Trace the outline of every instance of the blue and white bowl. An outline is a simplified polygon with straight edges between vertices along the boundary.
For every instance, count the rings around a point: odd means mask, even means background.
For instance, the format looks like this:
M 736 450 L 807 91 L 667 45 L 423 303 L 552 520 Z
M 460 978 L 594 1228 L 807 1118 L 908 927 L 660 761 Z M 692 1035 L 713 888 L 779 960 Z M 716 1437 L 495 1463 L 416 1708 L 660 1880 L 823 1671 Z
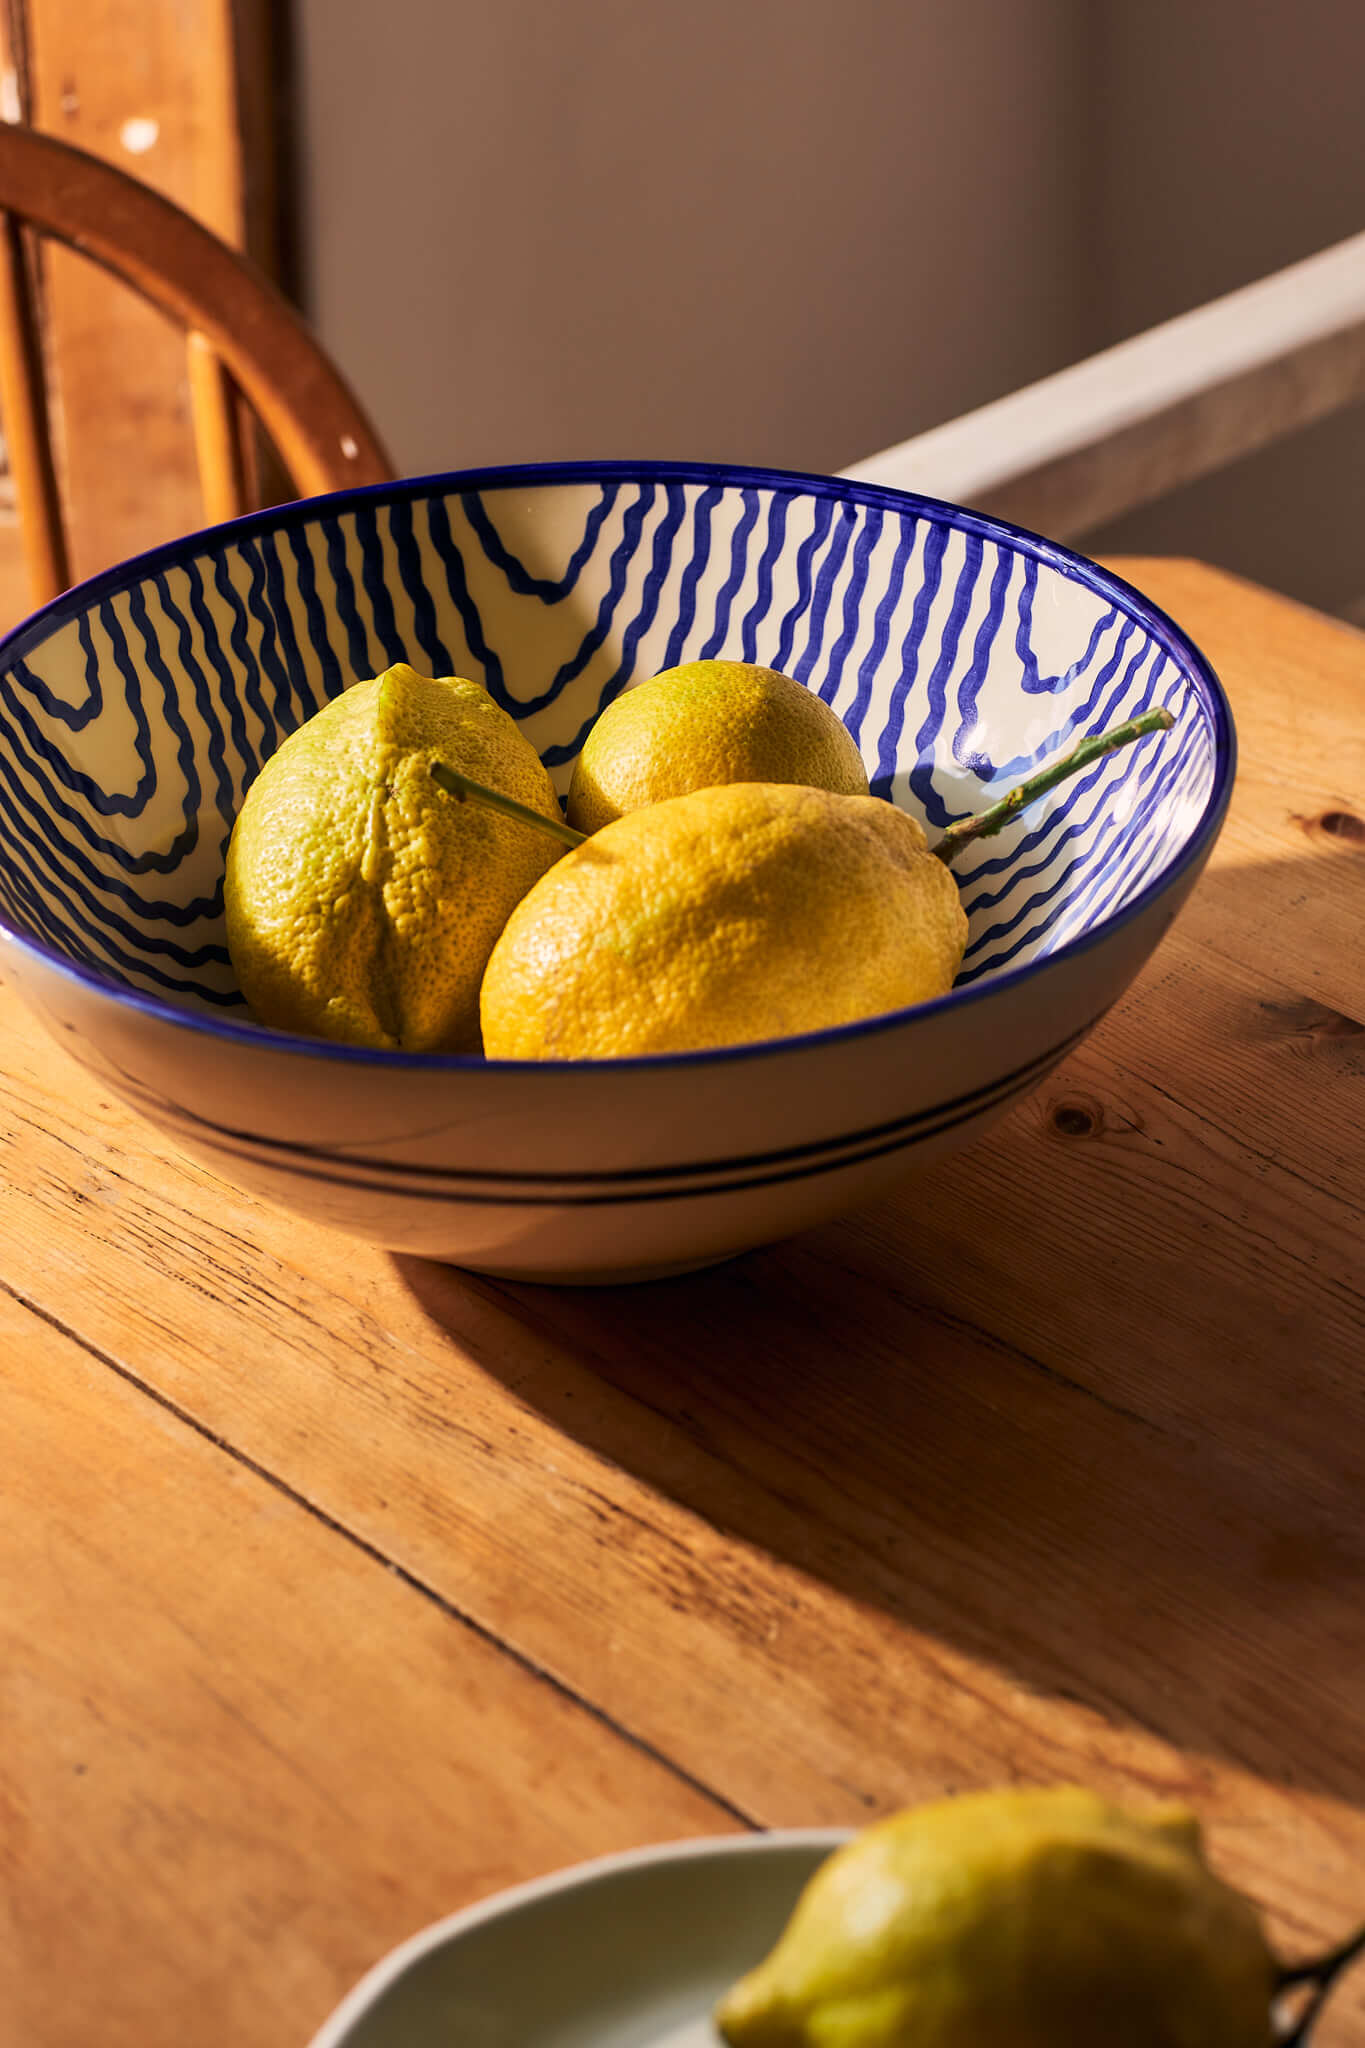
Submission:
M 1226 699 L 1205 661 L 1161 612 L 1090 562 L 1003 523 L 897 492 L 825 478 L 685 465 L 598 463 L 456 474 L 341 494 L 272 510 L 162 547 L 67 593 L 0 643 L 0 955 L 29 1003 L 76 1058 L 188 1151 L 267 1200 L 385 1245 L 503 1275 L 585 1281 L 630 1278 L 701 1263 L 788 1233 L 875 1196 L 905 1172 L 973 1139 L 1071 1050 L 1121 993 L 1175 914 L 1213 845 L 1231 790 L 1235 744 Z M 625 687 L 679 661 L 714 655 L 765 663 L 791 673 L 835 707 L 861 746 L 875 791 L 938 829 L 990 801 L 1056 748 L 1155 704 L 1170 708 L 1176 726 L 1096 765 L 956 863 L 971 930 L 961 983 L 943 999 L 829 1031 L 724 1050 L 619 1061 L 531 1064 L 360 1050 L 265 1030 L 242 1007 L 224 943 L 224 845 L 246 787 L 280 740 L 349 683 L 397 662 L 480 680 L 521 723 L 562 787 L 594 716 Z

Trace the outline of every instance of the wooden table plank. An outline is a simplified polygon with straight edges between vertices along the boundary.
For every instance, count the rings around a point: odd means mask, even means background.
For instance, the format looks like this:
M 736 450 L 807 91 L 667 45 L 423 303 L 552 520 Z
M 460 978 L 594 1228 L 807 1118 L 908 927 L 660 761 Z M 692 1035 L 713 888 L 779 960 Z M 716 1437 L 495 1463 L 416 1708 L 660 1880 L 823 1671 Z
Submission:
M 1242 776 L 1216 862 L 1146 974 L 1095 1035 L 996 1135 L 879 1208 L 707 1274 L 648 1288 L 584 1293 L 503 1286 L 369 1249 L 277 1217 L 175 1155 L 80 1077 L 7 1002 L 0 1004 L 0 1282 L 394 1562 L 437 1596 L 754 1820 L 850 1820 L 955 1785 L 1075 1775 L 1129 1796 L 1181 1792 L 1211 1819 L 1222 1866 L 1264 1900 L 1295 1947 L 1331 1938 L 1365 1908 L 1365 1618 L 1362 1614 L 1365 1306 L 1361 1303 L 1363 850 L 1341 822 L 1365 809 L 1365 638 L 1192 564 L 1141 564 L 1129 571 L 1191 629 L 1225 675 L 1243 728 Z M 1352 1993 L 1322 2036 L 1323 2048 L 1365 2038 L 1365 1992 Z
M 153 1385 L 478 1619 L 669 1747 L 685 1742 L 699 1772 L 730 1748 L 747 1781 L 725 1791 L 761 1819 L 844 1816 L 842 1688 L 824 1702 L 831 1780 L 801 1785 L 802 1759 L 751 1756 L 746 1731 L 717 1732 L 740 1651 L 760 1653 L 773 1694 L 786 1690 L 791 1613 L 810 1610 L 811 1588 L 785 1588 L 766 1551 L 841 1581 L 854 1571 L 902 1605 L 907 1540 L 919 1522 L 932 1544 L 915 1563 L 918 1593 L 941 1578 L 944 1611 L 932 1617 L 988 1657 L 1013 1603 L 1030 1533 L 1020 1505 L 1037 1494 L 1039 1567 L 1072 1543 L 1065 1524 L 1095 1492 L 1075 1489 L 1119 1429 L 1125 1456 L 1111 1482 L 1135 1546 L 1153 1546 L 1143 1503 L 1178 1479 L 1189 1519 L 1221 1505 L 1243 1537 L 1305 1512 L 1304 1460 L 1290 1457 L 1296 1387 L 1265 1416 L 1263 1380 L 1212 1361 L 1199 1398 L 1226 1402 L 1220 1445 L 1202 1442 L 1188 1380 L 1150 1359 L 1144 1400 L 1142 1347 L 1117 1330 L 1092 1390 L 990 1330 L 1028 1276 L 1005 1265 L 1006 1232 L 991 1236 L 993 1262 L 964 1235 L 956 1287 L 971 1292 L 973 1320 L 934 1267 L 946 1241 L 901 1201 L 698 1279 L 608 1294 L 505 1288 L 277 1221 L 197 1169 L 146 1148 L 140 1125 L 111 1111 L 120 1142 L 96 1148 L 106 1117 L 70 1089 L 62 1062 L 41 1096 L 42 1047 L 5 1119 L 36 1115 L 0 1213 L 4 1271 L 28 1251 L 28 1294 Z M 1361 1452 L 1345 1401 L 1316 1472 L 1316 1489 L 1341 1515 L 1350 1564 Z M 718 1634 L 708 1660 L 659 1697 L 657 1664 L 679 1632 Z M 1051 1559 L 1054 1573 L 1093 1572 L 1096 1608 L 1111 1598 L 1107 1556 Z M 1312 1622 L 1288 1610 L 1279 1655 L 1302 1661 L 1314 1648 Z M 1014 1189 L 1038 1140 L 1021 1119 L 1001 1160 Z M 904 1772 L 894 1715 L 862 1768 Z M 959 1571 L 990 1569 L 974 1610 L 955 1617 Z M 1103 1386 L 1112 1359 L 1134 1376 L 1130 1407 Z M 1161 1565 L 1177 1584 L 1187 1562 L 1179 1525 Z M 1191 1595 L 1183 1629 L 1197 1648 L 1209 1618 Z M 63 1178 L 82 1153 L 94 1163 L 72 1202 Z M 1034 1661 L 1074 1655 L 1064 1638 L 1034 1647 Z M 971 1493 L 985 1496 L 974 1526 L 953 1527 Z M 848 1626 L 818 1602 L 811 1629 Z M 862 1297 L 876 1302 L 876 1330 L 856 1321 Z M 830 1359 L 853 1353 L 857 1372 L 831 1374 Z M 614 1673 L 623 1656 L 635 1667 L 619 1696 Z M 1214 1605 L 1237 1589 L 1229 1577 L 1208 1589 Z M 1219 1569 L 1239 1569 L 1235 1546 L 1221 1545 Z M 789 1704 L 793 1735 L 812 1703 Z M 1229 1300 L 1243 1285 L 1240 1256 L 1230 1273 Z
M 6 1450 L 0 1528 L 6 1592 L 0 1610 L 0 2036 L 10 2048 L 138 2048 L 213 2041 L 214 2048 L 299 2048 L 346 1988 L 392 1942 L 470 1899 L 579 1856 L 669 1836 L 729 1831 L 732 1817 L 225 1451 L 167 1412 L 7 1296 L 0 1297 L 0 1435 Z

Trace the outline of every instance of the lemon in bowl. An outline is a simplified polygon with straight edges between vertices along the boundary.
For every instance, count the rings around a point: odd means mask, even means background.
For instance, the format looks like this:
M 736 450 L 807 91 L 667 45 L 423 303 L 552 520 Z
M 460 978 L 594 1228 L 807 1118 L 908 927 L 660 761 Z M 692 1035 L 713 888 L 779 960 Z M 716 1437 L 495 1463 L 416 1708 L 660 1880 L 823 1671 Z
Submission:
M 805 786 L 741 781 L 704 787 L 642 807 L 612 821 L 553 866 L 519 902 L 492 948 L 480 995 L 484 1050 L 493 1059 L 626 1057 L 724 1047 L 809 1033 L 899 1010 L 946 993 L 962 960 L 968 926 L 955 883 L 913 817 L 876 799 Z
M 855 740 L 831 708 L 795 679 L 762 664 L 710 659 L 686 663 L 640 682 L 619 697 L 595 721 L 574 764 L 566 805 L 568 823 L 588 834 L 628 812 L 707 787 L 749 782 L 808 786 L 845 794 L 868 794 L 867 770 Z
M 258 1016 L 279 1028 L 383 1050 L 477 1052 L 479 989 L 489 954 L 515 905 L 561 851 L 547 834 L 494 809 L 449 803 L 429 773 L 433 762 L 451 763 L 553 821 L 561 812 L 549 775 L 515 723 L 478 684 L 459 678 L 425 678 L 399 663 L 377 678 L 350 688 L 290 734 L 252 783 L 228 843 L 224 888 L 226 941 L 243 996 Z

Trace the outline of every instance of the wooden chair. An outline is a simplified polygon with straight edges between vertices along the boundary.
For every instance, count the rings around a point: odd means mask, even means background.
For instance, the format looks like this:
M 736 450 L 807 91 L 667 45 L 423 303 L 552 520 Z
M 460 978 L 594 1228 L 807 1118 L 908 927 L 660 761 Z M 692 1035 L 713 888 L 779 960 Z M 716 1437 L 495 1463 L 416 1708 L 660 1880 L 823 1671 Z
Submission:
M 394 471 L 381 442 L 354 397 L 296 311 L 270 282 L 229 246 L 164 197 L 100 159 L 26 127 L 0 124 L 0 410 L 33 604 L 43 603 L 69 585 L 70 577 L 34 297 L 24 244 L 24 226 L 55 238 L 110 270 L 186 329 L 194 438 L 206 521 L 213 522 L 248 510 L 239 394 L 260 420 L 300 496 L 388 480 Z
M 1027 387 L 852 465 L 844 476 L 919 491 L 985 510 L 1062 540 L 1084 533 L 1365 396 L 1365 237 L 1363 233 Z

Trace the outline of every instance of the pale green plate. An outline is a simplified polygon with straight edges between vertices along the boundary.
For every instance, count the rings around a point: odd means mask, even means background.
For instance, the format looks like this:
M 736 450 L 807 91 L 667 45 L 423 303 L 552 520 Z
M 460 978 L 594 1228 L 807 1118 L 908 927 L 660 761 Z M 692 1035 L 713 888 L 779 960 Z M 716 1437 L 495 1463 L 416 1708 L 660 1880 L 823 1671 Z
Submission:
M 685 1841 L 602 1859 L 498 1895 L 420 1933 L 377 1964 L 315 2036 L 310 2048 L 718 2048 L 709 2013 L 722 1992 L 771 1948 L 806 1881 L 846 1833 L 830 1829 Z

